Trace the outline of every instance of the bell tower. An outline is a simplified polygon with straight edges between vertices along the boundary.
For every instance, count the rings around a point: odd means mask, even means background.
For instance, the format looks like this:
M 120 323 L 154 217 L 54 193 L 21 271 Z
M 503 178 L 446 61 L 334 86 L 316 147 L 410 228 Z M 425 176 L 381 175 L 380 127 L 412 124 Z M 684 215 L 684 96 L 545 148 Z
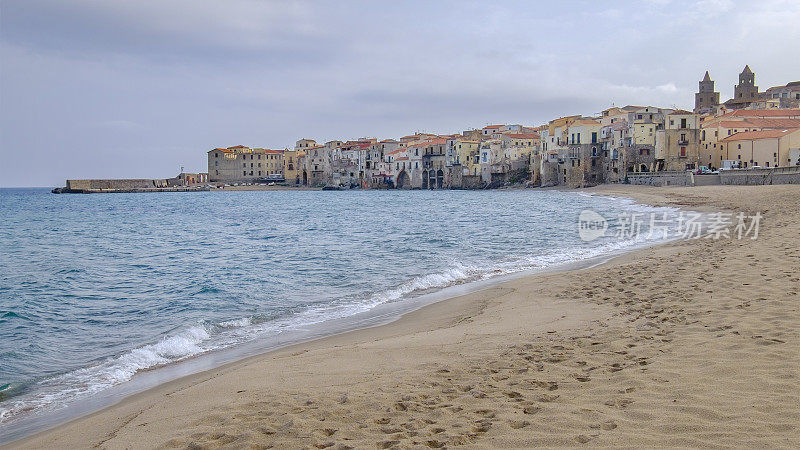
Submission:
M 707 113 L 713 111 L 719 104 L 720 93 L 714 91 L 715 82 L 710 79 L 709 73 L 707 70 L 704 77 L 699 83 L 699 89 L 695 96 L 695 104 L 694 113 Z
M 755 84 L 755 75 L 747 64 L 739 77 L 739 84 L 734 87 L 734 96 L 733 100 L 736 102 L 753 101 L 757 100 L 758 96 L 758 88 Z

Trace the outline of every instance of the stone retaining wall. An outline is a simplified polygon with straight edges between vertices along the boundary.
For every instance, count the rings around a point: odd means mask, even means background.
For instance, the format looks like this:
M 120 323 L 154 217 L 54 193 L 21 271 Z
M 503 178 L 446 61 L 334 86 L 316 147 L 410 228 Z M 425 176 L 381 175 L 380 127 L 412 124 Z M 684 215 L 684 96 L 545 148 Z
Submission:
M 760 185 L 783 184 L 800 184 L 800 166 L 792 166 L 788 167 L 753 169 L 729 170 L 720 172 L 721 183 L 725 185 Z

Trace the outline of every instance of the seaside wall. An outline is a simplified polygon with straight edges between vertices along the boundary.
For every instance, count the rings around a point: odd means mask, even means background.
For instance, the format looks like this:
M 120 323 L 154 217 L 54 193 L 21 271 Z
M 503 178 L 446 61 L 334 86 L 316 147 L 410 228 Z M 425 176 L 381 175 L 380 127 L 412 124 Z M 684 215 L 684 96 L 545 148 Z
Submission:
M 641 185 L 662 186 L 692 186 L 694 182 L 694 177 L 690 171 L 664 171 L 662 172 L 650 172 L 628 173 L 627 178 L 631 184 Z
M 760 185 L 783 184 L 800 184 L 800 166 L 791 166 L 787 167 L 770 168 L 756 169 L 746 169 L 722 171 L 720 174 L 721 184 L 728 185 Z
M 67 189 L 72 190 L 117 189 L 135 189 L 158 188 L 167 187 L 171 185 L 178 185 L 175 183 L 171 183 L 166 179 L 93 179 L 89 180 L 67 180 L 66 185 Z
M 661 186 L 693 186 L 724 185 L 760 185 L 783 184 L 800 184 L 800 165 L 787 167 L 755 169 L 725 170 L 718 174 L 696 175 L 689 171 L 676 171 L 629 173 L 628 180 L 631 184 Z
M 462 188 L 467 189 L 473 189 L 481 187 L 482 183 L 480 175 L 462 175 Z

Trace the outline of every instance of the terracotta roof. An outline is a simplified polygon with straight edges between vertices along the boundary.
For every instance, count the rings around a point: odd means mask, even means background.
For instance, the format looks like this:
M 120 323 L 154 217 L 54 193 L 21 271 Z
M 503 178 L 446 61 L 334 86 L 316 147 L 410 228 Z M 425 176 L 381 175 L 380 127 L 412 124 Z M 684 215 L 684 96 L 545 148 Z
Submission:
M 762 128 L 800 128 L 800 119 L 788 118 L 751 118 L 746 120 L 746 121 L 754 126 Z
M 745 120 L 738 121 L 730 120 L 722 120 L 712 125 L 715 126 L 725 128 L 748 128 L 753 126 L 749 121 Z
M 486 126 L 482 129 L 497 129 L 502 127 L 504 125 L 489 125 L 487 126 Z
M 746 119 L 737 121 L 735 120 L 721 120 L 713 125 L 725 128 L 752 128 L 775 129 L 800 128 L 800 119 L 784 118 L 748 118 Z
M 800 117 L 800 109 L 765 109 L 759 110 L 742 109 L 733 111 L 720 117 L 791 117 L 796 116 Z
M 753 131 L 736 133 L 721 140 L 721 142 L 762 139 L 771 138 L 778 138 L 800 130 L 800 128 L 790 128 L 792 129 L 774 130 Z
M 693 115 L 694 113 L 689 111 L 678 109 L 667 115 Z
M 509 137 L 517 139 L 538 139 L 539 135 L 536 133 L 519 133 L 517 134 L 507 134 Z

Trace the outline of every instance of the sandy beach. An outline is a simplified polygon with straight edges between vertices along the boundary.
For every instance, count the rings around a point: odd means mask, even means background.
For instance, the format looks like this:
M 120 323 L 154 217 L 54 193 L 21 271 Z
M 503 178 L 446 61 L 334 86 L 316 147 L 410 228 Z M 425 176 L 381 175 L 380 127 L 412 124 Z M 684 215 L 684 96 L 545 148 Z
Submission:
M 643 203 L 699 209 L 760 212 L 763 216 L 758 239 L 705 239 L 676 242 L 623 255 L 595 268 L 520 278 L 474 293 L 424 307 L 390 324 L 301 344 L 161 385 L 99 412 L 9 445 L 13 448 L 393 448 L 577 446 L 739 447 L 800 448 L 800 186 L 722 186 L 695 188 L 650 188 L 638 186 L 603 186 L 587 192 L 631 197 Z

